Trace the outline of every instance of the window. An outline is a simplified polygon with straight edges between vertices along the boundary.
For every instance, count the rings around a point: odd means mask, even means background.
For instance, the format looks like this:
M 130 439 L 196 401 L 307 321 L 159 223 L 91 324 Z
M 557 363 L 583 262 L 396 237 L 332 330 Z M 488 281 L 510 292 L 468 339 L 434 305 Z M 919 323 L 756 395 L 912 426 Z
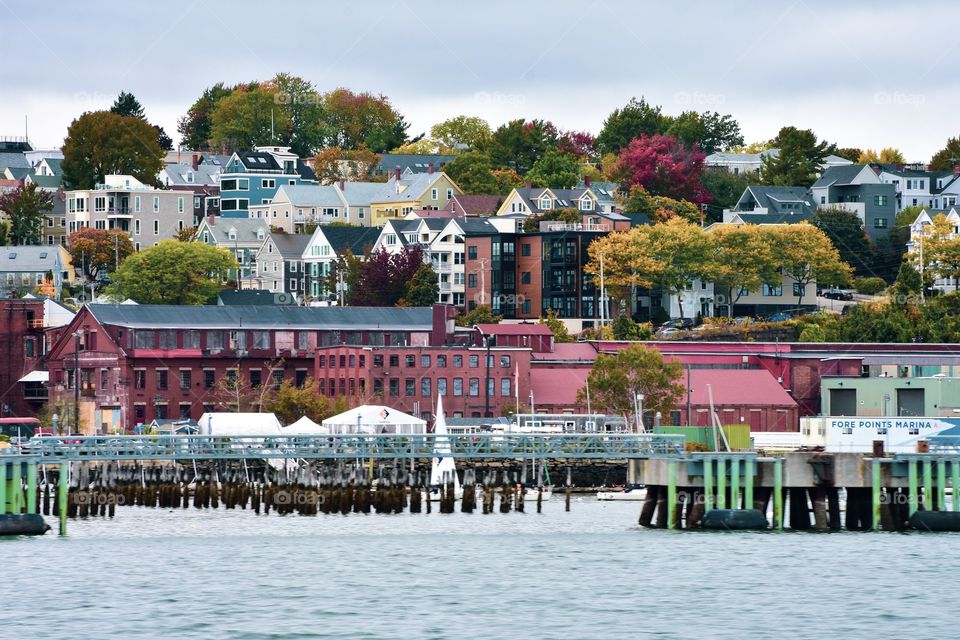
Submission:
M 524 299 L 522 303 L 522 313 L 526 314 L 530 314 L 531 312 L 531 301 L 528 299 Z
M 548 210 L 552 209 L 552 200 L 548 197 L 543 197 L 540 201 L 540 208 L 543 210 Z
M 382 355 L 373 355 L 373 368 L 382 368 L 383 366 L 384 360 Z
M 140 197 L 139 195 L 134 197 L 134 204 L 135 212 L 141 212 L 141 195 Z
M 530 272 L 522 272 L 521 275 L 521 284 L 530 284 L 531 282 L 531 276 Z
M 179 198 L 178 196 L 178 213 L 183 213 L 185 208 L 184 201 L 184 197 L 180 196 Z
M 135 348 L 150 349 L 155 348 L 155 334 L 153 331 L 145 330 L 137 330 L 135 333 Z
M 206 389 L 210 389 L 214 387 L 215 383 L 215 371 L 211 369 L 204 369 L 204 386 Z
M 470 246 L 467 251 L 468 259 L 473 260 L 477 260 L 478 253 L 477 246 Z
M 185 330 L 183 333 L 183 349 L 200 349 L 200 330 Z
M 511 364 L 511 359 L 509 355 L 502 355 L 500 358 L 500 364 L 501 368 L 510 368 Z
M 275 188 L 276 184 L 275 179 L 269 178 L 271 179 L 265 178 L 261 180 L 261 188 Z
M 792 286 L 793 295 L 799 297 L 803 295 L 803 291 L 804 287 L 798 282 L 794 282 Z
M 252 332 L 252 349 L 270 349 L 270 331 L 256 330 Z
M 158 348 L 166 350 L 175 349 L 177 348 L 176 330 L 161 330 L 157 332 L 158 344 Z
M 389 358 L 389 366 L 392 367 L 398 367 L 399 365 L 399 356 L 397 355 L 390 355 Z
M 439 192 L 437 188 L 433 188 L 431 191 L 431 199 L 434 200 L 438 200 L 439 198 Z
M 521 243 L 521 255 L 525 257 L 531 256 L 531 243 Z
M 456 368 L 462 368 L 463 364 L 463 359 L 462 355 L 454 355 L 453 358 L 453 367 Z
M 580 202 L 580 209 L 585 211 L 589 211 L 593 210 L 593 201 L 588 197 L 584 197 Z
M 405 378 L 405 395 L 409 397 L 415 395 L 415 382 L 416 382 L 414 378 Z
M 191 388 L 192 382 L 192 371 L 188 369 L 180 369 L 180 388 L 185 390 Z
M 436 368 L 446 368 L 447 364 L 447 355 L 438 355 L 436 359 Z
M 427 398 L 431 398 L 431 378 L 421 378 L 421 397 Z
M 503 397 L 509 397 L 511 394 L 511 378 L 501 378 L 501 388 L 500 395 Z
M 430 368 L 431 364 L 431 359 L 430 355 L 423 354 L 420 358 L 420 366 L 423 368 Z
M 473 273 L 467 275 L 467 286 L 470 288 L 477 288 L 477 274 L 471 274 Z
M 206 333 L 206 345 L 207 349 L 224 349 L 225 339 L 224 331 L 220 330 L 208 330 Z
M 463 378 L 453 378 L 453 396 L 463 396 Z
M 439 395 L 443 396 L 447 396 L 447 382 L 446 378 L 437 378 L 437 390 Z
M 764 282 L 762 289 L 762 295 L 770 297 L 777 297 L 782 296 L 782 285 L 779 284 L 775 285 L 771 285 Z
M 271 371 L 272 385 L 274 390 L 278 390 L 281 386 L 283 381 L 283 369 L 276 369 Z
M 390 391 L 390 395 L 395 397 L 399 396 L 399 378 L 391 378 L 389 385 Z
M 160 204 L 160 200 L 159 196 L 154 196 L 153 199 L 153 210 L 154 214 L 159 212 Z
M 138 369 L 134 371 L 134 385 L 135 389 L 144 389 L 146 385 L 145 383 L 146 377 L 146 371 L 142 369 Z
M 469 396 L 479 396 L 479 378 L 470 378 L 469 383 Z
M 875 205 L 880 206 L 885 206 L 887 203 L 887 196 L 883 195 L 876 195 L 874 199 L 875 203 Z
M 887 222 L 887 218 L 875 218 L 874 223 L 874 228 L 879 229 L 884 229 L 888 226 Z
M 158 369 L 156 372 L 156 388 L 159 390 L 163 390 L 167 389 L 168 377 L 168 371 L 165 369 Z
M 414 355 L 409 354 L 405 356 L 405 366 L 407 367 L 411 367 L 415 366 L 415 361 L 416 359 Z
M 477 355 L 473 355 L 469 356 L 469 365 L 471 368 L 475 368 L 479 366 L 479 356 Z
M 159 234 L 159 220 L 154 220 L 153 223 L 153 231 L 154 235 L 158 236 Z

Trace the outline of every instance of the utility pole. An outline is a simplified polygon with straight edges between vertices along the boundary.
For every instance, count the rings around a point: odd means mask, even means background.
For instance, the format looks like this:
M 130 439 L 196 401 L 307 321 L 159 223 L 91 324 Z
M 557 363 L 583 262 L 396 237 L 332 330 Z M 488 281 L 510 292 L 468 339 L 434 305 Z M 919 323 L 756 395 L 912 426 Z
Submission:
M 605 326 L 606 318 L 606 299 L 604 277 L 604 263 L 603 254 L 601 253 L 599 258 L 600 272 L 600 321 L 601 327 Z
M 921 287 L 920 294 L 921 304 L 925 304 L 925 293 L 924 270 L 923 243 L 924 235 L 925 233 L 924 226 L 921 222 L 920 227 L 920 265 Z
M 118 232 L 115 236 L 115 273 L 118 269 L 119 265 L 119 260 L 118 256 L 119 254 L 119 235 Z
M 74 423 L 73 427 L 79 434 L 79 410 L 80 388 L 80 378 L 79 359 L 80 341 L 83 331 L 78 331 L 73 334 L 75 340 L 74 369 Z

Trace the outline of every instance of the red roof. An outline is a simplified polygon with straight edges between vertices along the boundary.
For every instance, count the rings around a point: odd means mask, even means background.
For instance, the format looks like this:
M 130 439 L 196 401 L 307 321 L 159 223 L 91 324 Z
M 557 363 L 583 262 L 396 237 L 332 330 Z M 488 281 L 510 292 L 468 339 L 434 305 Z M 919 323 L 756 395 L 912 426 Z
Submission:
M 516 323 L 510 324 L 502 323 L 500 324 L 478 324 L 477 327 L 482 334 L 489 335 L 552 335 L 551 331 L 546 325 L 537 323 Z
M 714 405 L 722 406 L 737 406 L 790 408 L 798 406 L 795 401 L 768 371 L 761 369 L 691 369 L 690 373 L 692 390 L 691 397 L 691 405 L 709 406 L 708 384 L 712 392 Z M 680 381 L 686 388 L 686 371 Z
M 577 406 L 576 399 L 578 391 L 586 385 L 586 381 L 591 369 L 587 367 L 566 367 L 562 368 L 535 368 L 530 371 L 530 383 L 535 406 L 552 406 L 573 407 Z
M 575 342 L 573 343 L 555 343 L 553 352 L 532 353 L 532 358 L 536 360 L 542 360 L 583 361 L 593 362 L 597 357 L 597 351 L 591 343 L 583 342 Z
M 495 195 L 455 195 L 454 198 L 466 215 L 494 215 L 503 202 L 505 196 Z

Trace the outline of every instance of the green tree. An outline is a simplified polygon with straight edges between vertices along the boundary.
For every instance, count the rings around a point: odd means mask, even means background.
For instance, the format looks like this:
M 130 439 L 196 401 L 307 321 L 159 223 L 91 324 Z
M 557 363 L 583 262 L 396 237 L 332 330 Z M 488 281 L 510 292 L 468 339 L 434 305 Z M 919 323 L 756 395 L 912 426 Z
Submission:
M 181 146 L 187 149 L 198 150 L 210 148 L 211 140 L 212 115 L 221 99 L 231 94 L 233 89 L 225 85 L 221 82 L 207 88 L 188 110 L 186 114 L 179 119 L 177 129 L 181 136 Z
M 668 415 L 682 398 L 686 388 L 680 383 L 683 370 L 679 360 L 665 361 L 661 353 L 655 348 L 648 348 L 641 344 L 633 344 L 615 354 L 599 354 L 588 377 L 588 385 L 592 407 L 608 414 L 622 415 L 630 425 L 636 423 L 635 398 L 643 393 L 643 407 L 646 412 Z M 587 395 L 587 387 L 578 391 L 578 402 L 585 403 Z
M 131 175 L 145 184 L 157 185 L 157 175 L 162 168 L 164 154 L 157 142 L 157 135 L 153 127 L 141 118 L 120 115 L 105 111 L 85 113 L 70 125 L 62 150 L 64 157 L 61 164 L 65 186 L 74 189 L 93 189 L 97 183 L 103 183 L 106 175 L 113 174 Z
M 764 184 L 809 187 L 815 182 L 826 156 L 835 151 L 835 146 L 824 141 L 818 141 L 815 133 L 811 130 L 802 130 L 789 126 L 782 128 L 773 142 L 774 147 L 779 149 L 779 155 L 765 155 L 762 160 L 760 179 Z
M 336 146 L 347 150 L 367 149 L 376 153 L 382 153 L 400 146 L 406 142 L 408 125 L 400 113 L 395 110 L 386 96 L 367 93 L 355 93 L 349 89 L 339 88 L 323 95 L 323 138 L 324 146 Z
M 712 221 L 717 222 L 722 221 L 722 210 L 727 209 L 732 209 L 740 199 L 746 189 L 751 183 L 756 184 L 760 178 L 754 174 L 735 174 L 725 169 L 708 169 L 704 171 L 701 180 L 703 185 L 713 198 L 712 202 L 707 205 L 707 217 Z
M 291 128 L 291 123 L 287 111 L 280 107 L 282 98 L 275 84 L 263 83 L 258 85 L 237 87 L 230 94 L 220 99 L 211 115 L 210 137 L 213 145 L 223 147 L 230 151 L 247 150 L 259 145 L 267 145 L 281 141 L 280 137 Z
M 498 323 L 502 320 L 502 316 L 493 314 L 490 305 L 482 304 L 465 314 L 458 313 L 455 318 L 456 326 L 471 327 L 481 324 L 494 324 Z
M 853 267 L 856 275 L 873 275 L 873 266 L 876 260 L 875 251 L 864 229 L 862 222 L 856 213 L 837 207 L 818 208 L 811 221 L 813 225 L 825 233 L 839 253 L 841 260 Z
M 37 245 L 42 243 L 44 213 L 53 209 L 53 196 L 48 192 L 37 188 L 35 182 L 31 184 L 17 187 L 14 191 L 0 195 L 0 211 L 4 212 L 9 219 L 8 241 L 13 245 Z
M 273 413 L 282 424 L 288 425 L 293 423 L 305 416 L 318 424 L 334 414 L 327 397 L 319 393 L 318 385 L 312 377 L 308 377 L 302 386 L 297 386 L 291 379 L 285 379 L 281 384 L 263 403 L 263 411 Z
M 648 340 L 652 338 L 652 328 L 649 322 L 641 324 L 634 321 L 631 317 L 626 314 L 620 314 L 612 324 L 612 331 L 614 340 L 629 341 L 637 341 Z
M 920 273 L 916 270 L 910 262 L 904 261 L 900 265 L 894 288 L 894 297 L 893 302 L 896 304 L 902 304 L 918 300 L 922 287 L 922 282 Z
M 111 107 L 110 112 L 123 116 L 133 117 L 145 119 L 145 114 L 142 106 L 132 93 L 121 91 Z
M 714 112 L 699 113 L 694 111 L 686 111 L 675 117 L 669 119 L 669 125 L 666 130 L 666 134 L 674 137 L 690 148 L 695 145 L 705 154 L 710 154 L 743 145 L 744 139 L 737 121 L 730 115 L 724 115 Z
M 134 253 L 134 246 L 127 234 L 119 229 L 99 229 L 87 227 L 72 233 L 69 238 L 69 249 L 73 266 L 85 269 L 85 276 L 96 277 L 102 272 L 116 271 L 118 264 L 122 264 L 125 259 Z
M 417 270 L 407 284 L 406 292 L 402 299 L 404 306 L 423 307 L 430 306 L 436 303 L 439 295 L 439 288 L 437 275 L 429 264 L 424 264 Z
M 772 243 L 784 274 L 796 285 L 797 305 L 801 306 L 806 287 L 813 282 L 822 285 L 843 285 L 850 282 L 852 268 L 841 260 L 839 253 L 830 240 L 821 230 L 808 223 L 777 225 L 770 229 Z
M 555 146 L 557 139 L 556 129 L 551 123 L 541 120 L 526 121 L 522 119 L 516 119 L 498 127 L 493 133 L 490 140 L 483 149 L 490 158 L 494 166 L 511 169 L 520 174 L 526 174 L 551 146 Z
M 278 88 L 274 98 L 278 105 L 278 109 L 284 111 L 287 125 L 282 134 L 284 144 L 289 145 L 292 151 L 302 157 L 310 157 L 323 146 L 323 129 L 322 124 L 323 110 L 321 97 L 310 82 L 300 77 L 285 73 L 278 73 L 271 82 Z
M 551 148 L 546 150 L 542 157 L 534 163 L 526 178 L 536 186 L 555 188 L 571 188 L 576 185 L 580 177 L 580 162 L 573 156 Z
M 546 317 L 540 317 L 539 323 L 547 326 L 553 334 L 555 343 L 569 343 L 574 341 L 567 328 L 564 322 L 557 317 L 555 312 L 551 309 L 547 309 L 546 313 Z
M 493 166 L 488 155 L 479 151 L 466 151 L 458 156 L 444 167 L 444 171 L 466 194 L 494 194 L 499 192 L 499 186 L 492 172 Z
M 169 239 L 129 256 L 112 276 L 113 282 L 106 292 L 116 299 L 131 299 L 142 304 L 202 305 L 207 303 L 223 289 L 222 282 L 226 274 L 239 268 L 235 258 L 229 250 L 200 243 L 187 243 Z
M 5 221 L 0 221 L 0 246 L 7 246 L 9 243 L 9 224 Z
M 643 135 L 648 136 L 666 133 L 669 123 L 669 118 L 663 115 L 659 106 L 651 106 L 641 96 L 640 101 L 633 97 L 622 109 L 616 109 L 608 115 L 596 140 L 596 145 L 599 151 L 604 154 L 609 153 L 619 154 L 620 150 L 625 147 L 634 139 Z
M 931 159 L 930 168 L 935 171 L 951 171 L 956 165 L 960 164 L 960 138 L 952 137 L 948 139 L 944 148 L 937 152 Z
M 433 126 L 430 131 L 430 136 L 439 142 L 445 152 L 457 152 L 469 149 L 476 149 L 481 148 L 489 142 L 492 134 L 489 124 L 481 118 L 460 115 L 444 121 Z
M 727 306 L 728 315 L 732 317 L 735 306 L 743 295 L 760 289 L 763 284 L 778 284 L 781 280 L 778 260 L 768 227 L 751 225 L 728 225 L 722 224 L 714 227 L 709 234 L 713 243 L 712 268 L 715 287 L 727 290 L 729 299 Z
M 856 164 L 871 164 L 875 163 L 884 164 L 903 164 L 906 162 L 902 152 L 894 148 L 882 148 L 879 153 L 872 149 L 867 149 L 861 152 L 859 156 L 855 158 L 851 158 Z

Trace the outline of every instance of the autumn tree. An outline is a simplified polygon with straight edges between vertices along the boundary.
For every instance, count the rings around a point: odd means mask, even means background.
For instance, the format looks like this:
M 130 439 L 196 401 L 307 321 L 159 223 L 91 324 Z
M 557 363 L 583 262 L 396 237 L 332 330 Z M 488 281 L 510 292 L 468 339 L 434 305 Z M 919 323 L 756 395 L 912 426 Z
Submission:
M 869 162 L 862 162 L 861 159 L 865 153 L 863 149 L 857 148 L 839 148 L 835 151 L 835 155 L 846 159 L 856 164 L 864 164 Z
M 546 149 L 542 157 L 536 161 L 526 176 L 527 180 L 531 181 L 534 186 L 557 188 L 573 188 L 577 183 L 580 177 L 580 162 L 572 155 L 561 152 L 554 148 Z
M 224 288 L 221 284 L 225 274 L 239 268 L 235 258 L 229 250 L 202 243 L 186 243 L 170 239 L 130 255 L 112 276 L 113 283 L 106 292 L 116 299 L 130 299 L 142 304 L 162 304 L 195 305 L 205 304 Z
M 467 150 L 483 148 L 490 140 L 492 132 L 488 123 L 483 118 L 460 115 L 434 125 L 430 131 L 430 136 L 440 144 L 443 151 L 448 152 L 458 152 Z
M 174 239 L 183 242 L 189 242 L 195 239 L 198 228 L 193 226 L 177 230 L 174 235 Z
M 637 185 L 643 186 L 649 193 L 679 199 L 684 199 L 698 204 L 710 201 L 711 197 L 704 188 L 701 180 L 704 168 L 704 154 L 695 148 L 687 149 L 674 138 L 657 134 L 651 137 L 642 136 L 633 140 L 621 150 L 617 167 L 614 176 L 627 188 Z
M 211 143 L 215 146 L 221 146 L 231 151 L 246 150 L 259 145 L 266 145 L 277 142 L 277 132 L 286 132 L 291 124 L 287 111 L 279 106 L 281 100 L 278 88 L 273 83 L 261 83 L 236 87 L 229 95 L 220 99 L 210 118 L 210 129 Z
M 743 295 L 759 290 L 763 284 L 778 284 L 781 280 L 778 260 L 766 226 L 721 224 L 713 227 L 709 234 L 712 244 L 712 267 L 715 290 L 719 288 L 728 290 L 728 315 L 732 317 L 734 307 Z
M 770 231 L 772 245 L 780 263 L 784 275 L 795 284 L 795 293 L 797 297 L 797 306 L 801 305 L 807 286 L 812 283 L 823 285 L 843 285 L 849 282 L 852 275 L 852 269 L 841 260 L 839 253 L 825 233 L 810 223 L 800 223 L 771 226 Z
M 327 147 L 318 152 L 313 161 L 313 171 L 318 181 L 322 184 L 332 184 L 341 179 L 356 181 L 364 181 L 370 178 L 380 160 L 381 156 L 365 149 L 357 150 L 344 150 L 338 147 Z
M 424 285 L 429 276 L 425 271 L 414 281 L 416 274 L 425 266 L 423 249 L 418 245 L 404 247 L 399 253 L 391 254 L 382 248 L 374 252 L 368 251 L 362 261 L 358 260 L 344 266 L 356 271 L 350 274 L 345 273 L 344 277 L 350 284 L 346 297 L 347 303 L 352 306 L 392 306 L 412 296 L 422 302 L 426 294 Z M 411 282 L 419 286 L 416 291 L 411 291 Z M 436 293 L 434 289 L 431 304 L 436 300 Z M 436 274 L 431 277 L 436 281 Z M 432 266 L 429 273 L 433 273 Z
M 69 249 L 72 263 L 75 267 L 82 266 L 86 276 L 97 277 L 101 272 L 105 273 L 117 270 L 127 257 L 134 253 L 134 246 L 129 236 L 123 231 L 119 229 L 99 229 L 87 227 L 72 233 L 69 238 Z
M 228 369 L 225 375 L 217 379 L 212 389 L 208 391 L 205 400 L 218 405 L 221 410 L 233 413 L 249 413 L 272 412 L 267 406 L 274 394 L 271 377 L 274 370 L 283 370 L 283 359 L 267 362 L 265 367 L 267 374 L 266 378 L 261 378 L 259 382 L 254 382 L 249 375 L 240 370 L 239 366 L 234 369 Z
M 556 149 L 560 152 L 572 156 L 581 162 L 595 162 L 600 158 L 596 146 L 596 138 L 588 132 L 578 131 L 567 131 L 559 134 L 556 144 Z
M 643 97 L 638 100 L 634 97 L 622 108 L 616 109 L 608 115 L 596 140 L 596 146 L 601 153 L 612 153 L 617 154 L 635 139 L 641 137 L 652 137 L 666 132 L 668 125 L 668 118 L 663 115 L 660 107 L 649 105 Z
M 643 407 L 646 412 L 668 415 L 682 398 L 685 390 L 680 382 L 683 370 L 679 360 L 666 361 L 657 349 L 640 344 L 632 344 L 614 354 L 599 354 L 588 377 L 588 386 L 579 390 L 577 398 L 579 403 L 586 403 L 588 388 L 592 407 L 604 413 L 623 416 L 628 424 L 636 424 L 636 397 L 643 393 Z
M 461 314 L 458 310 L 455 320 L 456 326 L 471 327 L 481 324 L 494 324 L 498 323 L 502 320 L 502 316 L 493 314 L 490 305 L 484 304 L 480 304 L 472 310 L 465 314 Z
M 496 186 L 494 193 L 500 195 L 505 195 L 510 193 L 512 189 L 519 188 L 524 185 L 524 180 L 517 172 L 511 169 L 493 169 L 492 173 Z
M 873 149 L 865 149 L 858 157 L 853 159 L 857 164 L 903 164 L 906 162 L 902 152 L 894 148 L 882 148 L 879 153 Z
M 553 309 L 547 309 L 545 317 L 539 317 L 539 323 L 548 327 L 553 335 L 555 343 L 570 343 L 574 341 L 567 328 L 565 323 L 558 317 Z
M 278 388 L 265 398 L 263 405 L 263 411 L 273 413 L 282 424 L 288 425 L 293 423 L 305 416 L 314 422 L 319 423 L 335 414 L 327 397 L 319 393 L 317 382 L 312 377 L 308 377 L 301 386 L 297 386 L 291 379 L 285 379 Z
M 819 141 L 812 130 L 802 130 L 790 126 L 782 128 L 772 143 L 780 152 L 762 157 L 760 179 L 763 184 L 809 187 L 815 182 L 827 155 L 835 151 L 835 146 L 824 141 Z
M 42 243 L 44 217 L 44 213 L 53 210 L 53 196 L 48 192 L 38 188 L 34 182 L 28 185 L 21 185 L 14 190 L 0 195 L 0 212 L 4 213 L 9 221 L 9 226 L 3 225 L 8 244 L 17 245 L 37 245 Z
M 438 301 L 439 289 L 438 276 L 430 264 L 423 264 L 406 284 L 406 291 L 397 304 L 403 306 L 423 307 L 434 305 Z
M 624 213 L 642 213 L 648 216 L 651 222 L 656 223 L 664 222 L 669 219 L 677 217 L 699 224 L 701 220 L 701 210 L 699 206 L 686 200 L 678 200 L 664 196 L 652 196 L 643 186 L 637 185 L 630 189 L 628 196 L 621 201 Z
M 955 232 L 953 225 L 944 214 L 938 214 L 932 218 L 932 224 L 924 229 L 922 270 L 924 275 L 932 280 L 941 279 L 953 284 L 955 291 L 960 280 L 960 239 Z M 912 252 L 912 256 L 916 265 L 921 266 L 919 252 Z
M 71 189 L 93 189 L 96 184 L 103 183 L 106 175 L 115 174 L 131 175 L 141 182 L 153 185 L 157 184 L 157 175 L 162 168 L 164 154 L 157 142 L 156 131 L 142 118 L 118 115 L 107 111 L 86 112 L 71 123 L 62 149 L 64 157 L 61 163 L 64 183 Z
M 376 153 L 382 153 L 406 143 L 408 125 L 400 113 L 395 110 L 386 96 L 367 93 L 356 93 L 346 88 L 339 88 L 323 95 L 322 137 L 324 146 L 335 146 L 345 149 L 367 149 Z

